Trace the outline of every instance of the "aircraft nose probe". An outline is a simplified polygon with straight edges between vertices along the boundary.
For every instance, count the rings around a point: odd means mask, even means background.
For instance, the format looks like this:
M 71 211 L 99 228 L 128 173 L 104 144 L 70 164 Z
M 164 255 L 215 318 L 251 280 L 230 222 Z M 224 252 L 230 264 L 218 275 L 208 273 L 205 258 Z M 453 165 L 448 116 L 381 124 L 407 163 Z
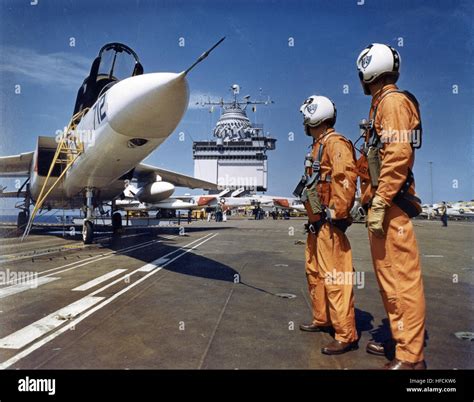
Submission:
M 201 62 L 206 58 L 207 58 L 210 53 L 225 40 L 225 37 L 222 37 L 221 39 L 208 50 L 201 54 L 201 55 L 189 68 L 184 71 L 184 75 L 187 75 L 195 66 Z

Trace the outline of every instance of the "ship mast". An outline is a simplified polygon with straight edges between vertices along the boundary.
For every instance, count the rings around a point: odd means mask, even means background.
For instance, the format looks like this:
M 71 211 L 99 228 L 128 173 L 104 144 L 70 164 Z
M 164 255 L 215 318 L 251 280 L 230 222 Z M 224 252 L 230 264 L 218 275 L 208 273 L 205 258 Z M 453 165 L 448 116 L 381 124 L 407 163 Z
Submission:
M 267 100 L 250 100 L 250 95 L 244 96 L 239 102 L 238 97 L 240 93 L 240 86 L 237 84 L 233 84 L 230 88 L 233 94 L 233 101 L 226 101 L 222 98 L 217 102 L 209 100 L 205 102 L 196 102 L 197 105 L 206 106 L 217 106 L 222 107 L 223 111 L 228 108 L 239 108 L 245 111 L 248 105 L 265 105 L 274 104 L 274 100 L 273 102 L 268 95 Z

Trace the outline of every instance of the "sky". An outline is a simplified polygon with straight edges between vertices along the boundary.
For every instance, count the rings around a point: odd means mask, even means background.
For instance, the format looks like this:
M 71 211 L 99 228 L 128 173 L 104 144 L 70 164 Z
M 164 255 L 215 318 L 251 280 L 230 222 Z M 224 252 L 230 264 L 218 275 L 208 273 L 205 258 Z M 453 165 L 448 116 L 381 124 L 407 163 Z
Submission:
M 231 84 L 240 84 L 242 96 L 249 94 L 255 99 L 271 98 L 276 104 L 259 107 L 248 118 L 264 125 L 265 131 L 277 139 L 277 150 L 268 152 L 269 186 L 267 194 L 289 196 L 302 173 L 304 156 L 310 143 L 303 130 L 300 105 L 308 96 L 315 94 L 327 96 L 335 102 L 338 113 L 337 130 L 354 141 L 359 136 L 358 121 L 368 116 L 370 97 L 364 95 L 357 76 L 356 59 L 361 50 L 372 42 L 385 43 L 398 49 L 402 59 L 399 87 L 414 93 L 420 102 L 423 125 L 423 148 L 417 151 L 414 170 L 417 191 L 424 203 L 431 203 L 430 161 L 432 165 L 433 201 L 474 199 L 472 172 L 473 168 L 473 1 L 405 0 L 220 1 L 68 0 L 0 0 L 0 156 L 30 151 L 35 148 L 37 135 L 52 135 L 67 124 L 72 114 L 77 91 L 102 45 L 109 42 L 123 42 L 135 50 L 147 72 L 185 70 L 205 50 L 223 36 L 227 39 L 189 75 L 190 107 L 174 133 L 147 159 L 148 163 L 187 174 L 193 175 L 192 141 L 208 139 L 220 113 L 194 104 L 202 99 L 231 98 Z M 179 132 L 185 133 L 184 141 L 179 140 Z M 184 38 L 184 46 L 180 46 L 180 38 Z

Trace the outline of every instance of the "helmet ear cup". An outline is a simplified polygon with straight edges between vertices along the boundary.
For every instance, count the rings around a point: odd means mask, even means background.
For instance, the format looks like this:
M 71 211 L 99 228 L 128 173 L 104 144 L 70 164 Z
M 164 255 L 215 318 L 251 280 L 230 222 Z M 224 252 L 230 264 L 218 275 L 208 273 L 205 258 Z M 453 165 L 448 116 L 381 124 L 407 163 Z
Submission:
M 398 74 L 399 72 L 399 71 L 401 60 L 400 56 L 397 50 L 392 47 L 390 47 L 391 52 L 392 50 L 393 62 L 393 72 Z

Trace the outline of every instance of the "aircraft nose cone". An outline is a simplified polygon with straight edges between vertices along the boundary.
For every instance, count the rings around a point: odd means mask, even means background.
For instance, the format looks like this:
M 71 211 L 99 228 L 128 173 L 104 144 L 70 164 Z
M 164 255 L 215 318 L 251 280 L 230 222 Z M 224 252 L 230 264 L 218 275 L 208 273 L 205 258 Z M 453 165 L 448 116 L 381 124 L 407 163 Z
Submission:
M 107 92 L 106 99 L 108 120 L 111 127 L 120 134 L 132 137 L 147 138 L 165 138 L 170 135 L 179 123 L 187 108 L 189 97 L 188 85 L 184 73 L 151 73 L 126 79 L 116 84 Z

